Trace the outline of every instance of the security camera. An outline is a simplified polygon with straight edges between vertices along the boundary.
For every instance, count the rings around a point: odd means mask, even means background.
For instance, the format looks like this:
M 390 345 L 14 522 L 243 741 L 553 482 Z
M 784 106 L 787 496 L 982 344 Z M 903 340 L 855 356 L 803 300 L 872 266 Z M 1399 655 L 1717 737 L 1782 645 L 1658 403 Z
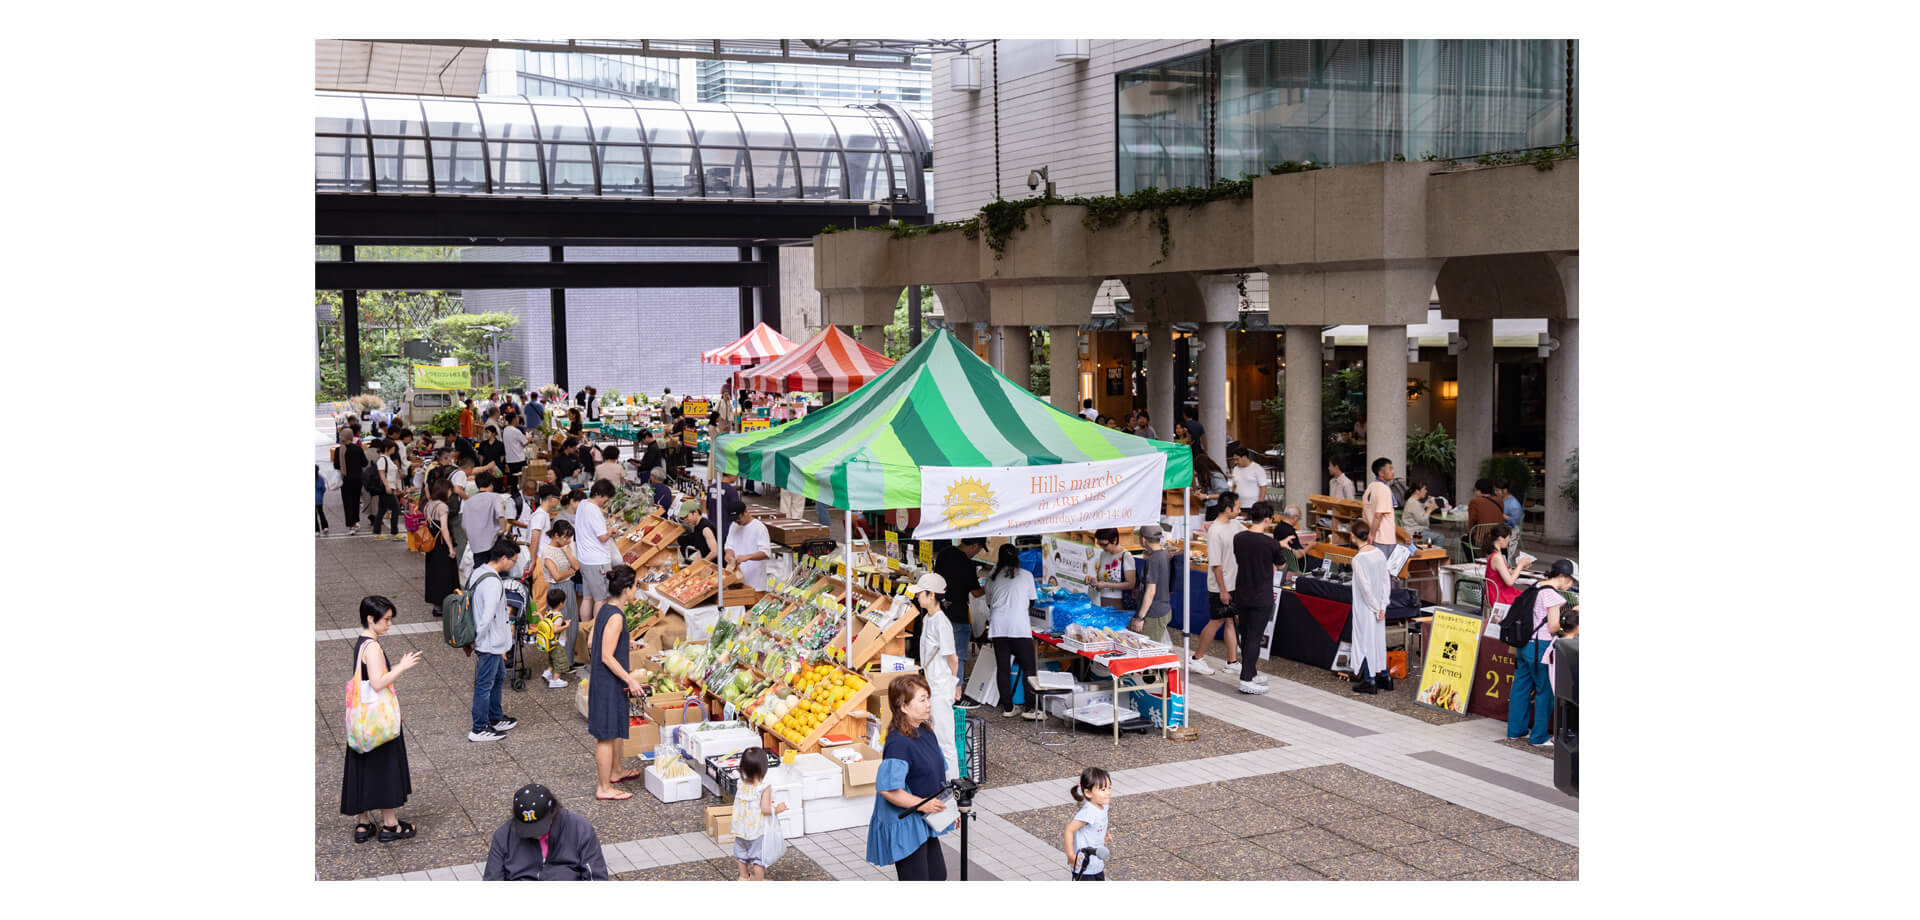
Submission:
M 1041 181 L 1041 174 L 1037 171 L 1030 171 L 1029 175 L 1027 179 L 1027 184 L 1030 190 L 1037 190 Z

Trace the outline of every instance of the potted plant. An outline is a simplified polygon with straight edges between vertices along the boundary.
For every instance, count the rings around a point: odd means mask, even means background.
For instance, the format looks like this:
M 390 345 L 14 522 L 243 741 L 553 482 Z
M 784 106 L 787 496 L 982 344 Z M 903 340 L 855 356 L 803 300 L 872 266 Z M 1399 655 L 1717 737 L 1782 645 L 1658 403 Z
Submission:
M 1447 494 L 1456 466 L 1456 440 L 1444 430 L 1444 425 L 1436 425 L 1433 430 L 1416 429 L 1408 435 L 1405 454 L 1409 468 L 1404 477 L 1409 484 L 1425 483 L 1432 494 Z

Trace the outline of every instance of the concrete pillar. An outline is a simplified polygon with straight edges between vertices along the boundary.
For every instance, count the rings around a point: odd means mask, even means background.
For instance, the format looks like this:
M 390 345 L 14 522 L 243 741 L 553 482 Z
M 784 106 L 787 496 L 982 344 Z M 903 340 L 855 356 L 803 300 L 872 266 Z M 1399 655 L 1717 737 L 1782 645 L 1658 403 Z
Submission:
M 1148 323 L 1146 332 L 1147 340 L 1146 365 L 1148 396 L 1147 404 L 1152 426 L 1161 439 L 1171 439 L 1174 419 L 1173 342 L 1171 325 L 1167 323 Z
M 1078 384 L 1079 372 L 1078 339 L 1078 325 L 1051 325 L 1050 330 L 1050 400 L 1055 407 L 1070 414 L 1077 414 L 1079 410 Z
M 861 344 L 875 352 L 885 354 L 885 325 L 862 325 L 857 339 Z
M 1559 491 L 1569 474 L 1569 455 L 1579 446 L 1579 319 L 1549 319 L 1549 335 L 1560 343 L 1546 361 L 1546 477 L 1543 487 L 1545 507 L 1544 533 L 1547 540 L 1556 543 L 1573 543 L 1578 537 L 1578 510 L 1559 496 Z
M 1031 347 L 1030 326 L 993 326 L 990 346 L 996 354 L 994 365 L 1001 373 L 1025 389 L 1031 389 Z
M 1321 325 L 1286 325 L 1283 337 L 1285 356 L 1284 403 L 1285 407 L 1284 462 L 1285 504 L 1299 507 L 1306 513 L 1310 495 L 1325 492 L 1323 459 L 1321 453 L 1322 384 Z
M 1407 352 L 1407 327 L 1403 325 L 1369 325 L 1368 330 L 1367 361 L 1367 407 L 1366 430 L 1367 453 L 1360 461 L 1361 469 L 1354 471 L 1362 483 L 1372 483 L 1371 466 L 1375 458 L 1386 457 L 1392 461 L 1397 476 L 1404 476 L 1407 470 L 1405 456 L 1407 431 L 1406 382 L 1408 370 Z
M 1199 337 L 1202 348 L 1197 369 L 1199 413 L 1201 423 L 1204 427 L 1203 449 L 1208 456 L 1225 466 L 1227 391 L 1226 383 L 1227 345 L 1226 323 L 1208 322 L 1201 325 Z
M 1478 477 L 1481 464 L 1491 455 L 1494 406 L 1493 353 L 1493 321 L 1489 319 L 1459 319 L 1459 334 L 1466 345 L 1457 357 L 1458 397 L 1456 403 L 1456 477 L 1454 503 L 1463 505 L 1473 497 L 1472 485 Z

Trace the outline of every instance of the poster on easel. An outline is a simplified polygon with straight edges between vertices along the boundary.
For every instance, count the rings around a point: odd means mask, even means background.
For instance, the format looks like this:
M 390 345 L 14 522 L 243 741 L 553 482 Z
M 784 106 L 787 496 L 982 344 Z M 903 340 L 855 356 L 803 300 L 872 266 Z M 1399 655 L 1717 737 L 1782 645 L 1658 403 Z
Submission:
M 1481 622 L 1479 618 L 1440 611 L 1434 614 L 1420 681 L 1414 700 L 1418 703 L 1462 715 L 1467 712 L 1479 654 Z

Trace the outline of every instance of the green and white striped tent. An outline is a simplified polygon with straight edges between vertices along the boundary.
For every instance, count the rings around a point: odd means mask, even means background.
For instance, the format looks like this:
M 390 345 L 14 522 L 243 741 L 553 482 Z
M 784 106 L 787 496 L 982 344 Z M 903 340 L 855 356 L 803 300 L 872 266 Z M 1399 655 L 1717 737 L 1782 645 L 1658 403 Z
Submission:
M 1166 456 L 1163 489 L 1182 489 L 1191 483 L 1193 463 L 1189 446 L 1128 435 L 1059 410 L 1006 378 L 942 329 L 877 378 L 823 410 L 770 430 L 721 436 L 716 445 L 721 471 L 801 493 L 837 508 L 864 511 L 918 507 L 921 502 L 921 467 L 1012 467 L 1100 461 L 1159 452 Z

